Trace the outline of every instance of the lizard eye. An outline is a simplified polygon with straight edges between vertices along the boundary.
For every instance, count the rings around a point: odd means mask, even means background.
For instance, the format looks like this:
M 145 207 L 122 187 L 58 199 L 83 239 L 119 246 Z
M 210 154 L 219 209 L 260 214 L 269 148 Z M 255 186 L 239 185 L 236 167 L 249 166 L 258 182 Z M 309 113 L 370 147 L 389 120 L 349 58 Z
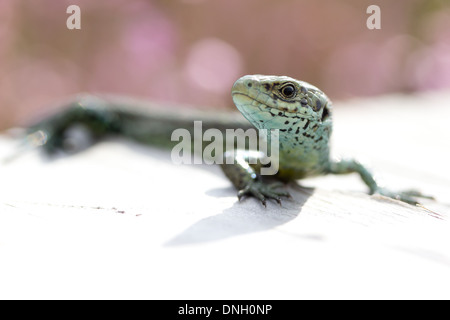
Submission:
M 294 85 L 290 84 L 287 85 L 280 89 L 280 91 L 284 97 L 288 98 L 292 98 L 294 97 L 296 93 L 296 89 Z

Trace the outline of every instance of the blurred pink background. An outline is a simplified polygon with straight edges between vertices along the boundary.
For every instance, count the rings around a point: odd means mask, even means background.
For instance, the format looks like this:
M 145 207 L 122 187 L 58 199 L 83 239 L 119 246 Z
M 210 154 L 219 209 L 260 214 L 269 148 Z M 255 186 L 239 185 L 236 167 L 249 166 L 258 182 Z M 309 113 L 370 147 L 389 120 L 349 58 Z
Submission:
M 106 92 L 136 96 L 158 101 L 207 106 L 213 108 L 233 108 L 230 93 L 231 84 L 243 74 L 265 74 L 288 75 L 311 83 L 320 87 L 334 100 L 396 92 L 407 92 L 450 88 L 450 1 L 428 0 L 367 1 L 357 0 L 324 0 L 320 1 L 284 0 L 178 0 L 168 1 L 132 0 L 0 0 L 0 130 L 31 119 L 57 101 L 77 92 Z M 367 14 L 366 9 L 371 3 L 381 7 L 381 30 L 369 30 L 366 26 Z M 68 30 L 66 8 L 74 3 L 81 8 L 81 30 Z

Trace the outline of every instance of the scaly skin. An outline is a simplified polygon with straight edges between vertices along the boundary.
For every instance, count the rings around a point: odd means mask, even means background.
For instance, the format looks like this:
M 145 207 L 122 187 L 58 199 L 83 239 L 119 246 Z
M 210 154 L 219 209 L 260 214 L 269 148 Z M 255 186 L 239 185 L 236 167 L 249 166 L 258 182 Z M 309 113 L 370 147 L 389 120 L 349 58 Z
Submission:
M 394 192 L 380 187 L 370 172 L 356 160 L 349 159 L 337 161 L 330 159 L 329 141 L 332 129 L 332 104 L 325 94 L 319 89 L 305 82 L 284 76 L 273 76 L 253 75 L 242 77 L 235 82 L 232 89 L 233 101 L 241 113 L 250 123 L 231 116 L 180 115 L 166 114 L 148 114 L 134 111 L 137 103 L 132 100 L 126 100 L 108 97 L 104 98 L 88 95 L 80 96 L 70 103 L 66 111 L 39 123 L 31 128 L 29 137 L 38 132 L 45 150 L 50 153 L 66 147 L 64 141 L 66 131 L 75 124 L 80 124 L 89 129 L 95 139 L 108 134 L 121 135 L 145 144 L 170 147 L 175 144 L 171 139 L 172 131 L 178 128 L 186 128 L 193 132 L 193 120 L 203 120 L 203 129 L 216 128 L 223 132 L 227 129 L 250 128 L 250 124 L 257 129 L 279 129 L 279 171 L 274 177 L 278 182 L 266 183 L 260 175 L 261 164 L 252 165 L 250 160 L 260 160 L 261 155 L 243 150 L 234 153 L 234 163 L 221 165 L 225 174 L 238 190 L 238 198 L 245 196 L 253 196 L 260 200 L 265 207 L 267 199 L 272 199 L 280 203 L 280 197 L 290 195 L 284 190 L 280 190 L 284 182 L 320 175 L 358 173 L 369 188 L 370 195 L 376 193 L 412 204 L 417 204 L 416 197 L 425 197 L 416 191 Z M 231 155 L 224 153 L 225 159 Z
M 396 192 L 380 187 L 370 172 L 358 161 L 351 159 L 333 161 L 330 157 L 329 141 L 332 129 L 332 103 L 321 90 L 305 82 L 284 76 L 249 75 L 238 79 L 233 86 L 232 93 L 234 103 L 248 121 L 255 127 L 259 129 L 279 129 L 280 133 L 279 170 L 277 176 L 281 181 L 286 181 L 328 174 L 337 174 L 358 173 L 369 189 L 370 194 L 376 193 L 412 204 L 417 204 L 416 197 L 432 198 L 413 190 L 401 192 Z M 261 178 L 257 173 L 259 167 L 254 167 L 255 171 L 239 169 L 239 165 L 223 165 L 225 173 L 239 190 L 239 197 L 248 194 L 256 197 L 265 204 L 265 198 L 272 198 L 279 201 L 279 193 L 275 186 L 263 184 Z

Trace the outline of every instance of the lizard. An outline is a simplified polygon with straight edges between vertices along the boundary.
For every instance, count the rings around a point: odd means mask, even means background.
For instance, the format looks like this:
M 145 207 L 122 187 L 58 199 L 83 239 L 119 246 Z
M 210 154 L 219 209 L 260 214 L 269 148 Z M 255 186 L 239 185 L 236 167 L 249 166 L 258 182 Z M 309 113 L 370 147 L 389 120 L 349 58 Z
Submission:
M 279 169 L 274 177 L 277 181 L 269 183 L 260 174 L 262 166 L 258 158 L 264 155 L 243 150 L 232 154 L 235 161 L 230 162 L 224 161 L 221 167 L 225 175 L 238 191 L 238 200 L 246 196 L 258 198 L 265 207 L 267 200 L 273 200 L 281 204 L 281 197 L 290 197 L 289 193 L 282 188 L 285 183 L 305 178 L 330 174 L 342 174 L 357 173 L 369 189 L 369 194 L 378 194 L 414 205 L 418 203 L 417 198 L 432 198 L 414 190 L 396 192 L 380 186 L 369 169 L 355 159 L 333 159 L 330 155 L 330 139 L 333 121 L 333 104 L 323 91 L 309 83 L 285 76 L 247 75 L 238 79 L 234 84 L 231 91 L 233 102 L 244 117 L 217 115 L 170 113 L 164 112 L 154 113 L 139 111 L 134 100 L 113 98 L 104 98 L 94 95 L 80 95 L 69 103 L 64 111 L 37 123 L 29 128 L 27 140 L 32 140 L 50 154 L 72 147 L 67 142 L 67 131 L 76 124 L 82 124 L 96 140 L 106 135 L 119 135 L 145 144 L 163 147 L 169 147 L 174 145 L 170 135 L 176 128 L 187 128 L 192 132 L 192 122 L 201 119 L 204 128 L 216 128 L 222 131 L 236 128 L 277 129 L 279 134 Z M 224 158 L 231 156 L 226 152 L 222 154 Z

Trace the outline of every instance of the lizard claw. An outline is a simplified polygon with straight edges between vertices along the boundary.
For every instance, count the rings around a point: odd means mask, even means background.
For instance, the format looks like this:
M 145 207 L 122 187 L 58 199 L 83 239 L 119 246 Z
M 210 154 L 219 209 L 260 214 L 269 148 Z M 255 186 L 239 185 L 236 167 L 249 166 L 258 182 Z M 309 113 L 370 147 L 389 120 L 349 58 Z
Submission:
M 406 190 L 400 193 L 411 197 L 417 197 L 427 199 L 435 200 L 435 198 L 433 196 L 427 195 L 422 194 L 421 192 L 414 189 L 409 189 L 411 190 Z
M 374 193 L 378 194 L 394 199 L 402 201 L 408 203 L 412 205 L 416 205 L 420 204 L 417 200 L 416 198 L 421 198 L 430 199 L 434 200 L 434 197 L 422 194 L 422 193 L 416 190 L 407 190 L 398 192 L 392 191 L 388 189 L 380 188 Z
M 253 181 L 243 189 L 239 190 L 238 195 L 239 202 L 244 196 L 252 196 L 260 200 L 263 206 L 267 208 L 267 199 L 275 200 L 281 207 L 281 197 L 286 197 L 291 198 L 290 194 L 286 191 L 280 190 L 277 189 L 280 187 L 280 183 L 276 182 L 272 184 L 265 184 L 261 181 Z

